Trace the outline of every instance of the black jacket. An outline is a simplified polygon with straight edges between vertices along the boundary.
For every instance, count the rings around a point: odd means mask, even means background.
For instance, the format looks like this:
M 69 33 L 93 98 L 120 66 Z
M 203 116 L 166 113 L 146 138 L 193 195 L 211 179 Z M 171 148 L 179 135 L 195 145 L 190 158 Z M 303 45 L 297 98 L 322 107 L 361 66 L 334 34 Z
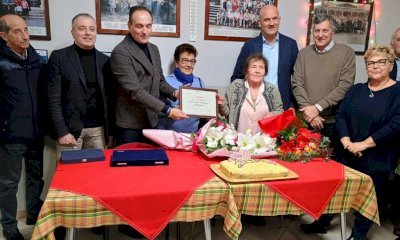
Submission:
M 48 108 L 50 119 L 49 130 L 49 134 L 52 138 L 57 139 L 70 133 L 77 139 L 81 133 L 84 126 L 83 118 L 86 112 L 87 103 L 87 87 L 85 74 L 78 54 L 73 44 L 71 46 L 58 50 L 53 51 L 47 65 L 47 96 Z M 102 53 L 96 50 L 96 72 L 98 86 L 101 96 L 101 101 L 103 112 L 104 131 L 106 139 L 111 135 L 115 124 L 113 107 L 114 103 L 114 90 L 111 72 L 109 62 L 109 57 Z
M 31 45 L 28 49 L 28 58 L 25 60 L 20 59 L 19 56 L 8 47 L 3 40 L 0 45 L 0 143 L 18 143 L 41 139 L 43 135 L 40 127 L 41 119 L 40 120 L 42 106 L 40 98 L 43 94 L 39 91 L 43 90 L 40 86 L 40 71 L 39 56 Z

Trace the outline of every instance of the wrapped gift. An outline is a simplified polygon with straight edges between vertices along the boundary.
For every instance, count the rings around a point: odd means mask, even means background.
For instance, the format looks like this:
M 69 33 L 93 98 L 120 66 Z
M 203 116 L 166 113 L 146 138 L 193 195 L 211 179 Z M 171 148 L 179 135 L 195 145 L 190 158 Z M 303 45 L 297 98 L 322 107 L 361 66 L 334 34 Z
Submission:
M 61 151 L 61 163 L 63 164 L 80 163 L 89 162 L 100 161 L 104 161 L 105 157 L 102 149 L 82 149 L 80 150 L 71 150 Z
M 115 167 L 116 166 L 147 166 L 164 165 L 168 165 L 169 163 L 168 157 L 164 149 L 147 149 L 145 150 L 114 150 L 112 155 L 111 162 L 111 166 Z

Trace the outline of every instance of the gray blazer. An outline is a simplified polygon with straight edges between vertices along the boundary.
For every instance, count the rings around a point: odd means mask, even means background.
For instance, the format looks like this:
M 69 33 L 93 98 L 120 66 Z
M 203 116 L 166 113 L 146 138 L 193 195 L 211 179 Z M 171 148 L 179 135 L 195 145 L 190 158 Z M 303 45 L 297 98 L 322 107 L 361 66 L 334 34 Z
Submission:
M 123 128 L 135 129 L 154 128 L 158 122 L 158 115 L 166 104 L 158 99 L 160 95 L 174 99 L 173 95 L 174 89 L 165 80 L 162 72 L 160 55 L 158 48 L 154 44 L 148 43 L 148 47 L 151 58 L 151 63 L 142 49 L 133 41 L 129 33 L 113 50 L 111 56 L 111 69 L 117 81 L 116 112 L 116 126 Z

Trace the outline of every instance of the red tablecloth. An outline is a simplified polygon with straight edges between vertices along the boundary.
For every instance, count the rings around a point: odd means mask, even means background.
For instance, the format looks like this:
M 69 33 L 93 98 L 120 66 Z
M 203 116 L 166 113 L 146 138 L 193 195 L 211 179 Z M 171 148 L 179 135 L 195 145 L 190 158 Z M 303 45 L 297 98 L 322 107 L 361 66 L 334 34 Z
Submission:
M 344 180 L 344 167 L 343 165 L 332 160 L 326 162 L 321 159 L 314 159 L 310 162 L 306 163 L 297 162 L 291 163 L 277 160 L 280 164 L 290 169 L 299 175 L 299 179 L 280 181 L 265 182 L 266 185 L 297 206 L 312 216 L 313 218 L 318 219 L 334 194 L 343 182 Z
M 65 165 L 59 164 L 50 187 L 90 196 L 118 215 L 136 229 L 148 238 L 153 239 L 158 235 L 188 198 L 194 190 L 214 176 L 213 172 L 209 168 L 210 161 L 206 161 L 202 155 L 190 152 L 172 151 L 166 151 L 170 162 L 168 166 L 141 167 L 110 167 L 110 162 L 111 150 L 105 150 L 106 161 L 98 162 Z

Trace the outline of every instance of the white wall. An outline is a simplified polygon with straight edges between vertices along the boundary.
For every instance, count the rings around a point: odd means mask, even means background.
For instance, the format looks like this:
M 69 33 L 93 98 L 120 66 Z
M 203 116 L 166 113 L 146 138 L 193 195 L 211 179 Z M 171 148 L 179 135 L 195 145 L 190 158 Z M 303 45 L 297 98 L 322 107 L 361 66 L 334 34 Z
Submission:
M 201 77 L 205 82 L 208 87 L 212 87 L 220 89 L 222 93 L 228 84 L 238 55 L 243 44 L 242 42 L 233 42 L 204 40 L 205 0 L 198 0 L 197 33 L 197 41 L 191 43 L 199 50 L 198 63 L 195 69 L 195 74 Z M 48 49 L 50 53 L 52 50 L 65 47 L 73 43 L 70 32 L 71 18 L 78 13 L 85 12 L 95 15 L 95 0 L 49 0 L 52 41 L 31 41 L 33 46 L 40 49 Z M 305 40 L 307 32 L 308 6 L 309 0 L 278 0 L 278 7 L 282 16 L 281 25 L 281 32 L 297 40 L 300 49 L 305 46 Z M 377 12 L 377 43 L 382 44 L 389 44 L 392 32 L 395 28 L 400 27 L 400 15 L 398 12 L 400 5 L 400 0 L 375 0 Z M 170 73 L 169 69 L 173 59 L 173 53 L 176 46 L 181 43 L 188 42 L 189 36 L 189 0 L 181 0 L 181 38 L 152 37 L 150 41 L 159 47 L 165 75 Z M 97 40 L 96 47 L 102 51 L 112 51 L 113 47 L 121 41 L 124 36 L 118 35 L 113 35 L 99 34 Z M 53 147 L 49 141 L 46 150 L 45 169 L 48 183 L 50 169 L 54 167 L 54 154 L 52 151 Z M 367 78 L 362 56 L 357 56 L 357 67 L 356 82 L 365 82 Z M 22 199 L 23 193 L 19 193 L 20 204 L 19 209 L 23 209 L 25 205 Z

